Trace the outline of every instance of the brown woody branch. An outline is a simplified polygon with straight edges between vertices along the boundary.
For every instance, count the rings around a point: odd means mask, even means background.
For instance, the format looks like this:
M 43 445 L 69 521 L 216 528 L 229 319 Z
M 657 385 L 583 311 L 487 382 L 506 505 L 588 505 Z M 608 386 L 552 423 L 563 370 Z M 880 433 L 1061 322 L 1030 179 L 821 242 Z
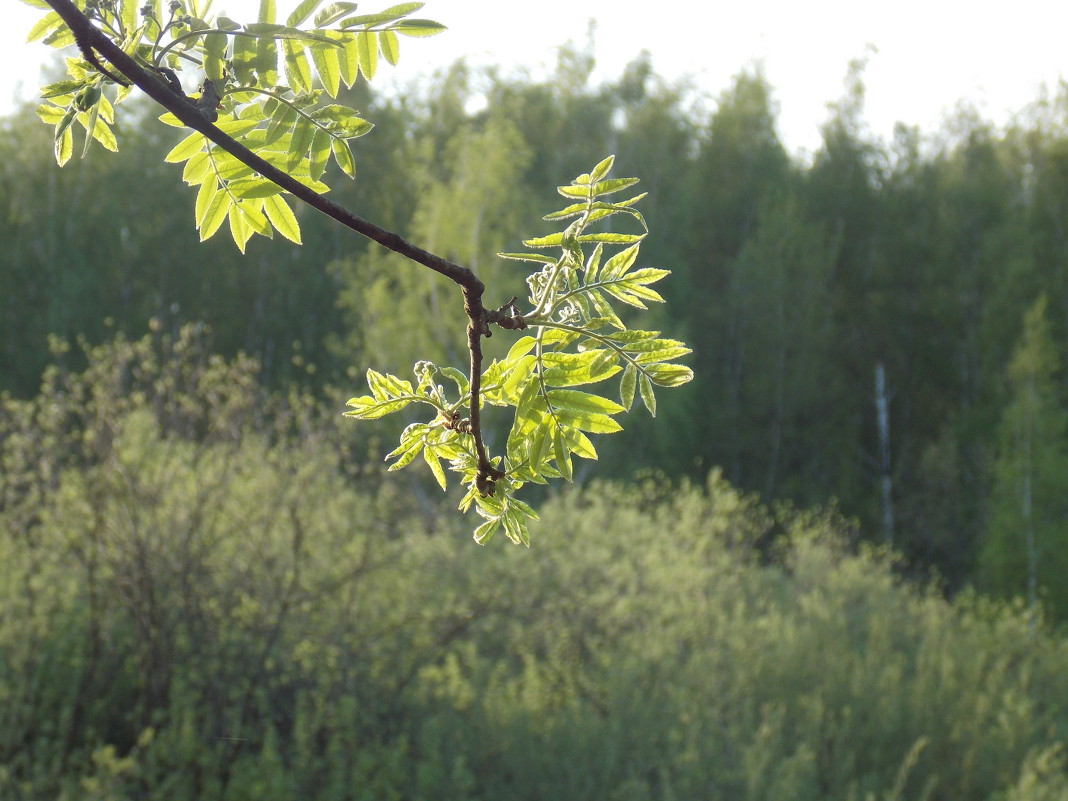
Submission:
M 490 336 L 489 324 L 512 330 L 525 328 L 525 322 L 515 309 L 513 301 L 497 310 L 486 309 L 481 300 L 486 287 L 472 271 L 412 244 L 399 235 L 362 218 L 316 192 L 259 156 L 214 125 L 195 104 L 145 69 L 119 47 L 69 0 L 45 0 L 72 30 L 76 42 L 86 60 L 108 78 L 119 83 L 112 70 L 122 75 L 182 122 L 303 202 L 345 226 L 394 252 L 442 275 L 460 286 L 468 319 L 468 341 L 471 376 L 470 422 L 478 459 L 476 486 L 482 494 L 492 494 L 494 482 L 504 474 L 491 466 L 484 446 L 480 425 L 479 403 L 482 356 L 481 336 Z M 111 70 L 101 64 L 98 55 L 110 63 Z

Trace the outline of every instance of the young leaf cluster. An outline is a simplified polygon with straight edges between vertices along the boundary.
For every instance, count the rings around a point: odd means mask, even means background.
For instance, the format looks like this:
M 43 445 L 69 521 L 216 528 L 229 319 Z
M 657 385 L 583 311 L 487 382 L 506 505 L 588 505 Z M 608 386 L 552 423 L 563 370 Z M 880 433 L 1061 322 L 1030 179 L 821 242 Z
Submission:
M 682 342 L 662 337 L 659 332 L 629 329 L 621 316 L 622 306 L 642 310 L 663 299 L 650 285 L 669 275 L 669 270 L 635 267 L 646 228 L 643 216 L 634 207 L 645 195 L 615 201 L 607 198 L 636 184 L 637 178 L 609 179 L 612 156 L 558 191 L 571 203 L 544 218 L 550 221 L 571 221 L 563 231 L 523 242 L 531 251 L 499 255 L 540 266 L 527 280 L 532 311 L 522 316 L 528 331 L 515 342 L 504 359 L 493 361 L 481 374 L 479 403 L 515 409 L 504 453 L 490 460 L 503 474 L 488 494 L 477 490 L 477 459 L 458 413 L 469 403 L 470 382 L 456 370 L 446 371 L 424 362 L 416 366 L 419 386 L 371 371 L 367 372 L 371 395 L 350 399 L 348 416 L 373 420 L 420 402 L 433 408 L 433 420 L 413 423 L 403 431 L 399 447 L 386 457 L 395 460 L 390 470 L 402 468 L 422 452 L 443 490 L 446 484 L 441 461 L 446 461 L 468 489 L 459 506 L 464 512 L 473 506 L 484 521 L 475 529 L 475 539 L 483 544 L 502 528 L 513 542 L 529 544 L 527 522 L 537 515 L 514 495 L 524 484 L 574 478 L 573 457 L 596 459 L 598 454 L 589 434 L 611 434 L 622 429 L 616 417 L 630 408 L 637 393 L 650 413 L 656 413 L 655 386 L 674 387 L 693 379 L 691 369 L 675 361 L 691 351 Z M 632 218 L 642 230 L 637 234 L 607 230 L 602 221 L 619 214 Z M 433 379 L 437 374 L 449 378 L 458 390 L 451 398 Z M 618 400 L 607 397 L 603 384 L 619 376 Z M 543 254 L 549 248 L 560 250 L 558 255 Z
M 331 158 L 352 179 L 356 169 L 350 143 L 374 127 L 353 109 L 334 101 L 343 87 L 351 87 L 361 75 L 369 82 L 378 71 L 379 57 L 392 66 L 399 60 L 399 36 L 428 37 L 445 29 L 440 23 L 411 17 L 424 3 L 407 1 L 375 14 L 356 14 L 356 3 L 303 0 L 283 23 L 276 20 L 275 0 L 260 0 L 258 22 L 247 24 L 208 15 L 209 0 L 149 0 L 138 7 L 136 0 L 81 0 L 76 4 L 129 55 L 178 94 L 185 94 L 178 74 L 192 71 L 200 93 L 190 96 L 209 118 L 256 153 L 321 193 L 328 189 L 320 180 Z M 271 236 L 274 230 L 299 243 L 299 226 L 278 188 L 196 133 L 176 145 L 166 160 L 185 164 L 184 180 L 198 188 L 195 218 L 202 240 L 212 236 L 226 220 L 236 244 L 242 251 L 252 234 Z M 75 121 L 86 131 L 83 156 L 93 140 L 115 152 L 114 104 L 126 98 L 129 88 L 120 85 L 110 101 L 105 90 L 115 77 L 81 58 L 67 59 L 67 79 L 44 87 L 38 117 L 55 127 L 55 154 L 61 166 L 73 155 Z M 61 48 L 74 43 L 73 34 L 54 10 L 33 26 L 28 37 Z M 181 127 L 174 115 L 163 115 L 163 122 Z M 44 0 L 23 0 L 46 9 Z

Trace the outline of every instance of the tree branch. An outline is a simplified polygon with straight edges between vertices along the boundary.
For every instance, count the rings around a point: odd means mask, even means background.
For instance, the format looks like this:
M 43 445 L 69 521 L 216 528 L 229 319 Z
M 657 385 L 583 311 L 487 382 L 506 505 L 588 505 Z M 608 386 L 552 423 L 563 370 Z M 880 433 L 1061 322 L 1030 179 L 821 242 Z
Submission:
M 103 56 L 114 69 L 190 128 L 198 132 L 243 163 L 308 205 L 347 227 L 390 250 L 451 280 L 461 287 L 467 316 L 471 376 L 470 423 L 478 458 L 477 489 L 483 494 L 493 494 L 493 483 L 504 474 L 491 466 L 483 441 L 480 425 L 481 336 L 490 336 L 489 324 L 512 330 L 526 328 L 525 320 L 515 311 L 514 300 L 497 310 L 486 309 L 481 299 L 486 288 L 474 272 L 412 244 L 399 235 L 362 218 L 321 195 L 259 156 L 214 125 L 190 99 L 177 92 L 139 64 L 119 47 L 69 0 L 45 0 L 72 30 L 76 42 L 87 61 L 109 79 L 121 83 L 112 72 L 101 65 L 97 55 Z

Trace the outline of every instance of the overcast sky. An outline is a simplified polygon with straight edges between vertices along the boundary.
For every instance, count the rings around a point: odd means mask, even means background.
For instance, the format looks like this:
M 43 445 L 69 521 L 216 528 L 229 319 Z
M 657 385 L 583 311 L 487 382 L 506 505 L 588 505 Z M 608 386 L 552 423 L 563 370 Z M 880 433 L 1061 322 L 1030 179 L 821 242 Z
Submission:
M 1068 72 L 1068 3 L 1061 0 L 1016 0 L 1012 3 L 977 0 L 899 0 L 875 3 L 864 0 L 734 0 L 729 3 L 693 0 L 537 0 L 527 3 L 477 0 L 429 0 L 420 15 L 445 23 L 451 30 L 431 40 L 404 39 L 397 76 L 404 81 L 465 55 L 472 63 L 548 69 L 555 61 L 555 48 L 566 41 L 585 42 L 588 20 L 597 19 L 595 42 L 599 77 L 613 77 L 644 48 L 651 51 L 656 72 L 672 80 L 689 74 L 711 98 L 721 93 L 740 69 L 759 61 L 776 93 L 783 137 L 791 151 L 813 150 L 819 145 L 819 125 L 827 118 L 827 104 L 840 97 L 848 61 L 868 53 L 866 118 L 875 133 L 888 138 L 896 120 L 932 131 L 962 99 L 999 123 L 1037 97 L 1043 83 L 1052 91 Z M 3 63 L 0 73 L 0 99 L 12 98 L 21 82 L 24 98 L 36 84 L 39 65 L 49 50 L 40 44 L 24 45 L 25 31 L 41 13 L 14 0 L 0 0 L 13 15 L 0 31 Z M 253 20 L 257 0 L 214 0 L 217 8 L 240 20 Z M 361 11 L 370 12 L 389 5 L 394 0 L 361 3 Z M 288 13 L 297 0 L 278 0 L 280 15 Z

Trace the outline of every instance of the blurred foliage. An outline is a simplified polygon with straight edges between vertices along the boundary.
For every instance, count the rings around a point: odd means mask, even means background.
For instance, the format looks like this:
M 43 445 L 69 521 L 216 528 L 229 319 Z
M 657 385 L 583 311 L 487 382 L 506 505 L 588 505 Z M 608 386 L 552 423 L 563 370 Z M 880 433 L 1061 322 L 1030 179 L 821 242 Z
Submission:
M 629 484 L 600 483 L 556 496 L 544 505 L 536 550 L 458 548 L 453 522 L 416 482 L 405 486 L 358 465 L 367 446 L 305 394 L 266 394 L 257 383 L 255 360 L 212 356 L 203 326 L 86 348 L 84 370 L 68 369 L 77 348 L 55 341 L 56 362 L 32 400 L 3 399 L 0 423 L 0 797 L 15 799 L 521 799 L 1011 799 L 1017 801 L 1062 798 L 1068 779 L 1060 743 L 1068 736 L 1068 642 L 1017 604 L 999 604 L 965 592 L 949 603 L 936 589 L 902 582 L 889 553 L 857 545 L 857 530 L 835 510 L 769 506 L 731 487 L 717 470 L 702 485 L 652 476 Z
M 624 478 L 654 466 L 669 478 L 588 487 L 550 497 L 532 534 L 542 544 L 534 554 L 458 547 L 427 472 L 386 482 L 366 458 L 383 444 L 337 418 L 344 399 L 331 389 L 366 367 L 401 370 L 416 354 L 459 351 L 437 312 L 444 289 L 312 215 L 300 215 L 304 248 L 252 240 L 244 258 L 217 242 L 197 243 L 179 170 L 159 162 L 178 140 L 132 102 L 115 119 L 131 161 L 98 157 L 53 170 L 47 133 L 27 107 L 0 122 L 0 429 L 0 798 L 43 798 L 582 798 L 1065 799 L 1068 718 L 1064 634 L 1016 601 L 984 600 L 970 583 L 1016 597 L 1027 591 L 1012 434 L 1026 424 L 1044 432 L 1040 491 L 1061 504 L 1064 371 L 1055 364 L 1036 373 L 1042 398 L 1031 417 L 1015 363 L 1028 351 L 1027 311 L 1047 297 L 1040 349 L 1063 355 L 1068 326 L 1068 94 L 1063 89 L 1023 110 L 1009 129 L 997 130 L 965 107 L 935 133 L 900 126 L 891 142 L 876 141 L 863 124 L 862 65 L 856 65 L 811 157 L 790 157 L 777 136 L 775 94 L 758 70 L 745 71 L 710 105 L 685 85 L 665 85 L 642 55 L 615 82 L 591 87 L 589 53 L 569 46 L 548 78 L 455 67 L 395 95 L 372 95 L 361 82 L 338 96 L 377 121 L 375 134 L 359 140 L 360 181 L 336 190 L 337 200 L 476 266 L 506 298 L 522 292 L 521 275 L 491 255 L 529 232 L 518 227 L 533 211 L 505 199 L 547 197 L 557 182 L 614 151 L 620 171 L 644 176 L 647 262 L 676 271 L 664 292 L 673 319 L 650 317 L 694 346 L 695 384 L 661 400 L 656 430 L 638 415 L 601 452 L 601 470 Z M 878 361 L 888 374 L 896 557 L 857 545 L 879 513 L 873 380 Z M 1057 573 L 1035 593 L 1049 620 L 1065 620 Z M 830 510 L 805 512 L 833 496 L 857 524 Z M 487 344 L 500 359 L 515 339 L 501 334 Z M 524 190 L 503 192 L 483 165 Z
M 850 65 L 842 99 L 829 110 L 822 146 L 808 158 L 791 157 L 777 135 L 775 93 L 758 69 L 745 70 L 711 103 L 688 85 L 662 82 L 647 54 L 637 57 L 615 81 L 594 87 L 590 51 L 569 44 L 549 76 L 474 70 L 461 63 L 401 91 L 374 95 L 362 81 L 339 91 L 338 101 L 375 120 L 376 131 L 358 141 L 359 182 L 339 182 L 335 200 L 477 269 L 493 290 L 490 305 L 524 293 L 521 272 L 492 256 L 521 238 L 551 233 L 520 228 L 560 181 L 615 151 L 618 171 L 643 177 L 643 213 L 655 235 L 642 245 L 646 263 L 675 272 L 647 326 L 668 331 L 694 348 L 695 382 L 661 401 L 656 422 L 629 416 L 623 433 L 600 448 L 600 471 L 623 478 L 647 466 L 698 480 L 716 465 L 735 486 L 808 506 L 833 496 L 868 528 L 882 518 L 874 382 L 875 364 L 885 365 L 889 402 L 894 541 L 917 576 L 936 568 L 954 593 L 975 579 L 992 512 L 989 502 L 1002 440 L 998 430 L 1013 390 L 1005 378 L 1026 310 L 1045 293 L 1051 338 L 1062 351 L 1068 328 L 1067 93 L 1055 93 L 1022 110 L 1009 130 L 997 130 L 965 107 L 935 133 L 900 126 L 890 142 L 876 140 L 863 124 L 863 62 Z M 331 226 L 328 220 L 297 210 L 305 246 L 253 239 L 244 258 L 214 240 L 198 245 L 187 216 L 192 194 L 176 167 L 159 162 L 181 135 L 158 125 L 147 107 L 130 101 L 118 109 L 115 126 L 129 160 L 103 152 L 54 170 L 46 131 L 27 106 L 0 123 L 0 387 L 28 399 L 49 360 L 49 335 L 102 341 L 117 330 L 137 338 L 153 316 L 173 335 L 186 320 L 205 320 L 219 354 L 252 353 L 268 388 L 297 383 L 313 392 L 356 381 L 367 367 L 399 373 L 420 356 L 442 363 L 463 354 L 463 335 L 451 336 L 449 287 Z M 502 334 L 487 342 L 487 358 L 502 358 L 516 338 Z M 1064 377 L 1058 373 L 1053 392 L 1060 399 Z

